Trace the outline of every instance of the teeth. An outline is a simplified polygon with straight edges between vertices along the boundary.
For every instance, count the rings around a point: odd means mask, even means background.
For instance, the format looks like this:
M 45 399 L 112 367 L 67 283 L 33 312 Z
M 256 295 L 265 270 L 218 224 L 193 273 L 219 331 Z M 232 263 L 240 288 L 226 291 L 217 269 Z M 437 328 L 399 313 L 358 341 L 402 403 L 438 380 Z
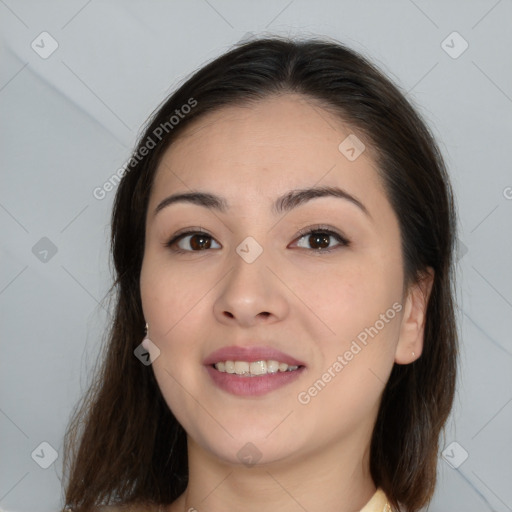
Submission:
M 267 372 L 267 365 L 266 361 L 259 361 L 255 362 L 251 362 L 249 366 L 249 368 L 251 375 L 259 375 L 266 374 Z
M 290 366 L 285 363 L 281 363 L 275 360 L 262 360 L 253 362 L 239 361 L 235 361 L 227 360 L 229 361 L 217 362 L 214 366 L 218 371 L 245 376 L 255 376 L 269 374 L 273 374 L 279 372 L 293 371 L 298 369 L 298 366 Z
M 279 369 L 279 364 L 277 361 L 273 360 L 270 360 L 266 362 L 267 364 L 267 373 L 277 373 Z
M 248 362 L 236 361 L 235 360 L 234 365 L 235 373 L 239 375 L 243 375 L 247 373 L 249 373 L 250 368 L 250 364 Z

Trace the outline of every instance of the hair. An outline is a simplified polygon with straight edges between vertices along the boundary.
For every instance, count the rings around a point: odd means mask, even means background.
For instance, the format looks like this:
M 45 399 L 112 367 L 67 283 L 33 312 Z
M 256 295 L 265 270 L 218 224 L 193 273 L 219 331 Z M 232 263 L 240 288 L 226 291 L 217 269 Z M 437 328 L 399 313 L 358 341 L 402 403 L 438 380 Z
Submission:
M 227 106 L 243 106 L 282 94 L 299 94 L 337 116 L 364 140 L 375 156 L 378 173 L 399 222 L 405 286 L 420 282 L 429 266 L 435 273 L 425 318 L 423 355 L 410 365 L 395 364 L 383 393 L 371 441 L 370 470 L 375 485 L 383 489 L 394 509 L 413 512 L 430 502 L 435 488 L 439 438 L 451 410 L 455 389 L 457 362 L 457 336 L 454 306 L 455 287 L 454 256 L 456 233 L 456 215 L 450 182 L 442 157 L 432 133 L 400 89 L 362 55 L 329 38 L 292 39 L 273 36 L 240 43 L 193 74 L 150 116 L 118 187 L 112 211 L 111 252 L 116 275 L 110 293 L 115 295 L 115 309 L 99 370 L 95 374 L 91 385 L 74 410 L 65 435 L 64 450 L 66 483 L 65 502 L 77 512 L 88 511 L 99 505 L 119 503 L 141 506 L 172 503 L 187 488 L 188 472 L 186 433 L 164 401 L 151 367 L 144 365 L 132 354 L 143 338 L 144 321 L 139 284 L 144 251 L 146 213 L 154 176 L 163 154 L 193 121 Z

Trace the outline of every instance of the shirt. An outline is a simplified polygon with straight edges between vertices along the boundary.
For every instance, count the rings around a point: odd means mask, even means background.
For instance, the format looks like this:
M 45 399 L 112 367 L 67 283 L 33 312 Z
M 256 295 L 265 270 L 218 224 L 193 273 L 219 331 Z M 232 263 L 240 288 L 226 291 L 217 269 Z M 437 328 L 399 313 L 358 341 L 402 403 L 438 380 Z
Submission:
M 370 500 L 363 508 L 360 512 L 393 512 L 387 498 L 383 490 L 379 488 L 377 490 Z
M 377 490 L 370 500 L 359 512 L 393 512 L 388 502 L 386 495 L 382 489 L 378 488 Z M 114 506 L 103 506 L 101 512 L 116 512 L 118 509 Z M 73 512 L 72 508 L 66 505 L 65 512 Z M 159 509 L 161 512 L 161 507 Z

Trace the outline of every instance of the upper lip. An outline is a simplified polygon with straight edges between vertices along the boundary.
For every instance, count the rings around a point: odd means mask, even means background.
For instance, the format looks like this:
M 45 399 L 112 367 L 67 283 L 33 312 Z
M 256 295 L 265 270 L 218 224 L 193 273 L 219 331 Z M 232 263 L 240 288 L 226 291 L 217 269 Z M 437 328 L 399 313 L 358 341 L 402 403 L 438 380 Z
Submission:
M 275 360 L 279 362 L 285 363 L 291 366 L 304 366 L 304 363 L 281 351 L 268 346 L 226 346 L 215 351 L 208 355 L 204 361 L 204 365 L 212 365 L 216 363 L 229 360 L 234 361 L 241 361 L 252 362 L 264 360 Z

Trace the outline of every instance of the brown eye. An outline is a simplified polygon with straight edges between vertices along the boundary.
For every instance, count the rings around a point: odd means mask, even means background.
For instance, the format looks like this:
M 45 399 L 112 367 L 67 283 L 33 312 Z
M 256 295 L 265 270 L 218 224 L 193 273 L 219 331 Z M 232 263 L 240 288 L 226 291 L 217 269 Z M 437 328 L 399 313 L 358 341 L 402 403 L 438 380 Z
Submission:
M 309 249 L 316 252 L 322 252 L 327 253 L 338 248 L 350 245 L 349 241 L 338 233 L 328 229 L 320 228 L 322 229 L 309 229 L 311 230 L 301 232 L 301 237 L 298 239 L 297 246 L 302 248 Z M 304 243 L 300 241 L 305 240 Z
M 308 241 L 313 249 L 324 249 L 329 247 L 331 235 L 323 233 L 316 233 L 309 236 Z
M 213 248 L 220 248 L 220 246 L 211 236 L 206 233 L 200 232 L 186 232 L 188 233 L 183 233 L 175 237 L 166 244 L 167 247 L 170 247 L 177 252 L 196 252 Z M 217 244 L 219 247 L 212 247 L 212 243 Z M 172 247 L 177 246 L 177 249 Z
M 211 244 L 211 237 L 203 235 L 195 234 L 197 235 L 191 235 L 189 240 L 190 246 L 193 250 L 201 250 L 210 248 Z

